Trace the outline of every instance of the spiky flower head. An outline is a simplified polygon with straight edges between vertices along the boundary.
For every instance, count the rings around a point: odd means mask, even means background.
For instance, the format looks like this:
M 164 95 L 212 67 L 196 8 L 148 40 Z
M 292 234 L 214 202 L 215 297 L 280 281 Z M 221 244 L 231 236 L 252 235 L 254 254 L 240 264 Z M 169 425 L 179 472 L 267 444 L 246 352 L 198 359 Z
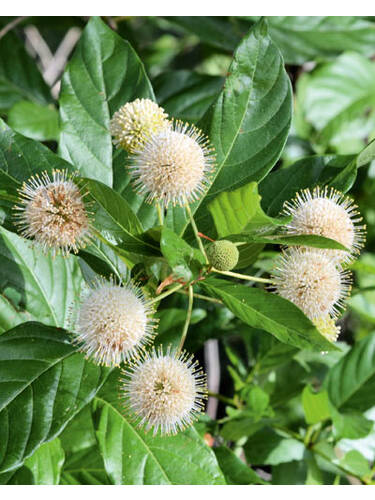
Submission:
M 168 120 L 168 114 L 165 113 L 163 108 L 158 106 L 156 103 L 149 99 L 137 99 L 124 105 L 113 115 L 110 124 L 110 133 L 114 138 L 113 142 L 117 147 L 121 147 L 130 153 L 141 148 L 148 137 L 153 134 L 170 127 L 170 123 Z
M 152 320 L 152 309 L 148 304 L 141 290 L 130 282 L 125 284 L 119 283 L 111 277 L 109 281 L 102 279 L 97 280 L 88 294 L 83 299 L 79 310 L 74 341 L 86 355 L 96 363 L 108 366 L 118 366 L 121 362 L 125 362 L 137 355 L 140 349 L 152 340 L 155 321 Z
M 209 175 L 212 169 L 215 159 L 212 148 L 207 138 L 196 127 L 176 121 L 171 128 L 163 130 L 150 136 L 143 148 L 135 152 L 131 159 L 130 172 L 134 180 L 135 188 L 140 194 L 148 194 L 147 201 L 151 202 L 155 199 L 165 206 L 170 203 L 184 205 L 199 198 L 209 184 Z
M 293 220 L 286 226 L 287 234 L 310 234 L 319 235 L 336 240 L 349 249 L 349 251 L 328 249 L 323 251 L 334 258 L 338 263 L 343 262 L 350 262 L 359 252 L 365 241 L 365 225 L 358 225 L 362 220 L 356 206 L 351 198 L 333 189 L 316 187 L 312 192 L 308 189 L 299 192 L 293 200 L 284 204 L 283 215 L 291 215 Z
M 151 353 L 147 353 L 133 365 L 128 367 L 123 371 L 122 388 L 122 395 L 126 412 L 132 415 L 135 421 L 147 431 L 153 429 L 154 436 L 160 430 L 161 435 L 174 434 L 192 424 L 204 407 L 204 400 L 207 396 L 206 377 L 191 355 L 184 352 L 178 353 L 168 348 L 165 355 L 160 347 L 158 350 L 153 349 Z
M 335 320 L 329 315 L 325 315 L 314 319 L 313 322 L 316 327 L 323 336 L 327 338 L 331 342 L 335 342 L 340 334 L 341 328 L 335 324 Z
M 231 241 L 225 240 L 219 240 L 210 244 L 207 249 L 207 255 L 209 262 L 212 266 L 218 270 L 223 271 L 229 271 L 237 265 L 239 257 L 239 253 L 237 248 Z
M 276 293 L 292 302 L 297 306 L 312 320 L 329 314 L 334 317 L 338 315 L 350 291 L 350 275 L 348 271 L 344 271 L 337 267 L 331 258 L 317 249 L 290 248 L 282 253 L 272 276 Z
M 90 238 L 90 222 L 81 191 L 72 180 L 72 176 L 66 171 L 53 170 L 51 179 L 48 173 L 44 172 L 40 175 L 36 174 L 23 184 L 19 192 L 20 197 L 18 205 L 14 207 L 16 211 L 16 223 L 20 228 L 21 234 L 27 238 L 32 238 L 42 246 L 43 251 L 51 250 L 53 255 L 60 253 L 66 255 L 72 251 L 76 254 L 79 249 L 85 246 Z

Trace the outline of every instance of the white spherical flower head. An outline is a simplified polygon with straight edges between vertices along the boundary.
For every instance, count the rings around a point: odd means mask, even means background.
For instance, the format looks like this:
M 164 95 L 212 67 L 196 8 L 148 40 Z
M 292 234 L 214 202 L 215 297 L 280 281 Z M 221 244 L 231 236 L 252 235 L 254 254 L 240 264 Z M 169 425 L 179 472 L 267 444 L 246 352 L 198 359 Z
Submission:
M 136 100 L 125 104 L 114 114 L 110 123 L 110 133 L 114 138 L 113 142 L 116 146 L 124 149 L 130 153 L 142 147 L 146 139 L 152 134 L 170 127 L 170 123 L 167 118 L 168 116 L 161 107 L 149 99 L 136 99 Z
M 209 183 L 209 175 L 212 170 L 215 159 L 213 152 L 206 137 L 196 127 L 176 122 L 173 127 L 150 136 L 142 148 L 133 155 L 129 168 L 134 181 L 135 188 L 141 194 L 147 194 L 149 202 L 156 200 L 166 207 L 169 203 L 183 205 L 199 198 L 205 190 Z
M 133 358 L 143 346 L 150 342 L 153 336 L 154 322 L 151 317 L 153 311 L 148 305 L 140 289 L 129 283 L 124 285 L 118 284 L 112 279 L 108 282 L 101 279 L 83 300 L 79 310 L 77 324 L 77 332 L 75 336 L 75 342 L 86 355 L 95 362 L 107 366 L 116 366 Z
M 323 336 L 327 338 L 331 342 L 335 342 L 340 334 L 341 328 L 335 324 L 335 320 L 328 315 L 326 315 L 314 319 L 313 322 L 316 327 Z
M 350 262 L 356 254 L 358 254 L 365 241 L 365 225 L 358 225 L 362 220 L 352 199 L 333 189 L 316 187 L 312 192 L 308 189 L 306 189 L 296 195 L 295 199 L 284 204 L 284 215 L 291 215 L 292 219 L 290 223 L 285 226 L 288 234 L 310 234 L 319 235 L 336 240 L 349 249 L 349 253 L 343 250 L 334 250 L 328 249 L 323 251 L 336 259 L 336 262 Z
M 350 290 L 350 274 L 338 268 L 330 257 L 316 249 L 291 248 L 281 254 L 277 266 L 273 274 L 273 279 L 276 293 L 295 304 L 312 320 L 327 315 L 337 316 Z
M 164 355 L 161 348 L 157 351 L 153 351 L 137 361 L 135 365 L 128 368 L 123 372 L 124 377 L 122 381 L 122 394 L 126 411 L 132 414 L 138 425 L 144 427 L 146 431 L 153 428 L 154 435 L 160 430 L 161 435 L 174 434 L 192 424 L 204 407 L 204 400 L 207 394 L 206 377 L 202 371 L 193 360 L 192 356 L 185 353 L 178 354 L 169 350 Z
M 54 170 L 52 174 L 52 180 L 47 172 L 31 177 L 28 182 L 23 184 L 19 192 L 20 196 L 19 205 L 14 207 L 18 212 L 16 216 L 22 235 L 27 238 L 32 238 L 42 246 L 43 251 L 51 250 L 53 255 L 60 253 L 66 255 L 72 251 L 77 254 L 79 248 L 84 247 L 90 238 L 90 223 L 81 192 L 69 175 L 68 171 L 60 171 Z

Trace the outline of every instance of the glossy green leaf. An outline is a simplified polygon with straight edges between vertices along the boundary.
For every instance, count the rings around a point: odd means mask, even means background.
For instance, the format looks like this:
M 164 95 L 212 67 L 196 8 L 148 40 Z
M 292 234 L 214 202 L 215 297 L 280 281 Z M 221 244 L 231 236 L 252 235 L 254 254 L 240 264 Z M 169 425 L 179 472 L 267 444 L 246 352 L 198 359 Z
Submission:
M 25 137 L 9 128 L 4 122 L 0 120 L 0 183 L 1 189 L 15 195 L 17 194 L 17 188 L 21 187 L 22 182 L 27 181 L 31 176 L 44 171 L 50 173 L 55 169 L 74 171 L 73 167 L 55 154 L 49 149 L 40 143 Z
M 228 448 L 224 446 L 214 447 L 214 451 L 220 467 L 224 474 L 226 480 L 228 484 L 244 485 L 255 484 L 266 484 L 256 473 L 252 468 L 248 466 Z
M 99 17 L 92 17 L 86 26 L 73 55 L 63 75 L 60 99 L 60 113 L 62 130 L 60 137 L 60 149 L 62 156 L 75 165 L 85 176 L 99 180 L 108 185 L 112 185 L 112 144 L 109 132 L 109 122 L 111 117 L 120 106 L 139 97 L 153 98 L 153 92 L 142 63 L 128 42 L 124 40 L 107 26 Z
M 53 441 L 46 443 L 39 447 L 37 451 L 29 458 L 25 461 L 25 465 L 31 470 L 34 478 L 35 484 L 42 485 L 55 485 L 59 484 L 61 471 L 65 459 L 65 455 L 58 438 L 53 440 Z
M 31 485 L 35 484 L 34 477 L 30 469 L 24 466 L 23 466 L 18 469 L 10 471 L 11 472 L 0 473 L 0 485 Z
M 218 279 L 210 278 L 201 283 L 202 288 L 210 295 L 220 299 L 237 317 L 250 326 L 264 330 L 272 334 L 282 342 L 301 348 L 309 348 L 315 350 L 334 350 L 333 344 L 323 337 L 300 309 L 290 302 L 275 294 L 267 292 L 259 288 L 255 288 Z
M 278 234 L 266 236 L 261 236 L 243 233 L 244 234 L 232 235 L 225 238 L 235 242 L 247 242 L 293 246 L 304 246 L 316 248 L 348 250 L 344 245 L 333 239 L 318 235 L 296 235 Z
M 53 258 L 49 255 L 44 255 L 38 246 L 32 246 L 30 242 L 0 227 L 0 256 L 3 264 L 0 268 L 0 289 L 8 296 L 11 290 L 17 295 L 18 303 L 12 305 L 22 311 L 26 311 L 29 319 L 35 319 L 54 326 L 68 327 L 72 318 L 71 310 L 80 296 L 83 282 L 77 259 L 73 256 L 66 258 L 59 256 Z
M 0 334 L 10 329 L 19 324 L 33 319 L 31 314 L 30 316 L 27 312 L 19 310 L 4 296 L 0 294 Z
M 142 233 L 142 226 L 138 218 L 134 213 L 127 201 L 111 188 L 98 181 L 86 178 L 81 179 L 88 190 L 92 199 L 97 203 L 97 208 L 95 212 L 94 223 L 98 230 L 111 235 L 124 251 L 138 253 L 143 255 L 158 254 L 158 247 L 155 242 L 140 233 Z
M 265 177 L 280 156 L 289 130 L 291 119 L 291 91 L 290 82 L 284 68 L 282 58 L 278 50 L 269 37 L 266 25 L 262 20 L 244 37 L 236 50 L 222 91 L 201 121 L 200 125 L 211 140 L 216 150 L 217 164 L 212 179 L 213 183 L 206 197 L 192 205 L 198 227 L 204 233 L 209 235 L 212 231 L 211 217 L 207 210 L 207 204 L 221 192 L 234 189 L 252 181 L 258 181 Z M 188 223 L 181 208 L 169 209 L 168 222 L 173 225 L 175 231 L 183 232 Z
M 169 115 L 179 119 L 195 123 L 200 120 L 214 100 L 216 96 L 223 86 L 224 78 L 217 76 L 213 76 L 182 70 L 170 71 L 160 74 L 153 82 L 154 88 L 157 100 Z
M 65 331 L 38 323 L 31 322 L 22 324 L 0 336 L 0 470 L 4 472 L 16 468 L 42 444 L 58 436 L 67 424 L 93 397 L 102 384 L 108 371 L 84 360 L 82 355 L 76 353 L 76 349 L 71 345 L 70 338 Z
M 26 99 L 33 102 L 45 105 L 52 100 L 48 87 L 44 81 L 35 61 L 29 56 L 19 38 L 12 32 L 10 32 L 0 40 L 0 112 L 7 112 L 15 103 Z
M 284 222 L 278 219 L 274 219 L 266 215 L 263 211 L 260 204 L 261 198 L 258 192 L 258 187 L 256 182 L 252 182 L 244 186 L 233 191 L 225 191 L 215 198 L 207 207 L 213 218 L 218 236 L 222 238 L 232 234 L 245 232 L 252 233 L 256 233 L 260 228 L 264 233 L 265 227 L 272 231 L 275 225 L 282 225 Z
M 371 162 L 375 159 L 375 140 L 373 140 L 363 149 L 357 157 L 357 166 L 358 168 L 366 165 Z
M 95 442 L 95 444 L 71 455 L 67 458 L 61 475 L 61 484 L 78 485 L 88 485 L 111 484 L 104 467 L 103 459 L 100 453 L 98 445 Z
M 193 427 L 172 437 L 153 437 L 151 433 L 145 433 L 143 429 L 136 428 L 124 414 L 120 406 L 117 393 L 113 394 L 113 389 L 108 392 L 108 383 L 107 389 L 102 391 L 95 401 L 95 405 L 97 416 L 97 437 L 107 473 L 114 484 L 225 484 L 224 478 L 220 470 L 213 452 L 204 442 Z
M 349 170 L 353 164 L 355 168 L 355 155 L 345 156 L 325 155 L 327 156 L 314 156 L 303 158 L 287 168 L 280 169 L 270 173 L 259 185 L 259 192 L 262 198 L 262 205 L 266 213 L 271 216 L 279 215 L 285 201 L 293 199 L 298 191 L 307 188 L 313 189 L 317 185 L 323 186 L 328 184 L 344 192 L 348 191 L 352 186 L 356 177 L 357 170 L 355 169 L 353 173 Z M 339 177 L 344 171 L 348 175 L 343 179 Z
M 325 385 L 327 389 L 330 399 L 336 408 L 343 410 L 356 410 L 363 411 L 375 405 L 375 333 L 372 333 L 354 345 L 342 359 L 335 365 L 331 368 L 325 381 Z
M 306 386 L 302 393 L 302 405 L 304 410 L 306 422 L 310 425 L 315 424 L 330 418 L 331 414 L 330 404 L 327 391 L 323 390 L 317 393 L 313 392 L 310 386 Z
M 263 464 L 276 465 L 282 463 L 289 462 L 293 460 L 300 460 L 303 458 L 304 450 L 304 445 L 298 440 L 294 438 L 284 436 L 269 428 L 265 428 L 249 438 L 244 448 L 246 457 L 249 463 L 254 465 Z
M 375 26 L 373 22 L 367 21 L 356 16 L 268 16 L 267 19 L 269 23 L 271 36 L 282 52 L 287 64 L 298 64 L 324 57 L 333 57 L 346 50 L 351 50 L 371 56 L 375 53 L 374 45 L 375 41 Z
M 186 242 L 167 227 L 163 227 L 160 243 L 161 252 L 167 260 L 175 276 L 182 279 L 186 282 L 191 281 L 193 277 L 197 277 L 205 262 L 204 258 L 200 251 L 190 246 Z
M 58 113 L 56 109 L 52 107 L 42 105 L 27 101 L 20 101 L 13 106 L 9 112 L 8 117 L 8 123 L 11 128 L 23 135 L 30 138 L 41 141 L 57 140 L 59 134 Z

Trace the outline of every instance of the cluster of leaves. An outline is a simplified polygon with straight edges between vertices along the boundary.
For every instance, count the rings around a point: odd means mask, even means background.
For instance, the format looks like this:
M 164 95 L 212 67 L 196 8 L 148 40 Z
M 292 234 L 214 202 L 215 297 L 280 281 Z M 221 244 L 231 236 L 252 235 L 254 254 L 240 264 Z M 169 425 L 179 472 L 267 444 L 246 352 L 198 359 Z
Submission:
M 81 38 L 63 73 L 59 100 L 55 103 L 35 61 L 28 54 L 21 39 L 23 24 L 0 40 L 0 168 L 0 425 L 0 484 L 325 484 L 354 482 L 372 483 L 375 452 L 375 332 L 375 262 L 372 254 L 374 209 L 371 204 L 375 148 L 371 140 L 375 128 L 373 76 L 375 25 L 372 19 L 350 18 L 182 18 L 89 19 L 30 19 L 23 22 L 35 24 L 53 48 L 72 25 L 83 28 Z M 163 227 L 158 225 L 156 210 L 132 190 L 126 170 L 126 152 L 114 150 L 108 130 L 110 117 L 122 105 L 139 97 L 155 99 L 173 116 L 196 123 L 211 139 L 218 158 L 212 185 L 206 196 L 191 206 L 198 229 L 208 237 L 242 241 L 237 269 L 250 274 L 269 272 L 277 246 L 302 244 L 324 248 L 341 248 L 338 243 L 321 237 L 281 236 L 278 229 L 285 222 L 277 217 L 285 200 L 291 199 L 299 189 L 327 184 L 345 192 L 352 190 L 370 227 L 367 251 L 353 266 L 357 276 L 356 288 L 343 323 L 343 341 L 333 347 L 295 305 L 258 287 L 211 277 L 195 285 L 194 291 L 211 297 L 212 301 L 195 300 L 186 348 L 200 357 L 205 340 L 218 338 L 223 368 L 218 420 L 202 417 L 195 426 L 173 437 L 153 437 L 134 427 L 118 404 L 117 372 L 91 364 L 71 345 L 68 329 L 83 286 L 97 275 L 137 279 L 151 294 L 170 273 L 189 283 L 199 278 L 203 263 L 184 209 L 169 207 Z M 51 258 L 18 235 L 11 216 L 18 189 L 31 175 L 55 169 L 78 170 L 90 194 L 98 238 L 76 256 Z M 186 312 L 186 296 L 177 293 L 160 304 L 157 343 L 178 345 Z

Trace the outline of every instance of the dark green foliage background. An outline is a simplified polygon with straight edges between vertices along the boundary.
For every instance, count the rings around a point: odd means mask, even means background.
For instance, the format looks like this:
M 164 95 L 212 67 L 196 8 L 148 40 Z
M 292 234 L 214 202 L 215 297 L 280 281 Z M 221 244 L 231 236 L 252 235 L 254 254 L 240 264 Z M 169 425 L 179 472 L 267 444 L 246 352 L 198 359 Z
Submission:
M 374 248 L 375 194 L 375 23 L 373 18 L 347 17 L 180 17 L 26 18 L 0 40 L 0 484 L 372 484 L 375 470 L 375 259 Z M 218 338 L 221 370 L 219 405 L 215 421 L 205 415 L 193 426 L 175 437 L 154 437 L 137 428 L 123 412 L 118 399 L 118 370 L 99 368 L 75 351 L 70 335 L 82 288 L 97 275 L 139 279 L 151 295 L 170 272 L 187 282 L 198 279 L 203 263 L 184 209 L 169 207 L 163 227 L 158 226 L 156 210 L 133 192 L 126 169 L 127 154 L 113 148 L 108 128 L 111 116 L 122 104 L 142 97 L 156 100 L 172 116 L 198 125 L 210 138 L 217 152 L 217 165 L 208 194 L 191 207 L 199 230 L 211 237 L 243 242 L 236 271 L 267 276 L 281 245 L 305 245 L 323 248 L 341 248 L 337 242 L 320 237 L 286 237 L 277 233 L 284 221 L 278 217 L 283 204 L 300 189 L 325 184 L 353 195 L 368 226 L 367 247 L 352 267 L 355 288 L 340 323 L 342 333 L 336 347 L 329 343 L 296 306 L 256 285 L 212 276 L 195 286 L 196 292 L 210 296 L 212 303 L 196 298 L 186 346 L 204 364 L 204 343 Z M 95 228 L 112 243 L 107 246 L 99 237 L 76 256 L 50 258 L 17 234 L 11 214 L 17 190 L 31 175 L 55 169 L 78 170 L 89 191 L 95 217 Z M 24 33 L 29 24 L 36 27 L 53 54 L 70 29 L 81 29 L 81 36 L 62 73 L 58 99 L 42 76 L 43 60 L 28 51 Z M 160 322 L 155 343 L 178 345 L 186 313 L 187 297 L 176 293 L 160 303 L 156 314 Z M 0 18 L 0 29 L 13 19 Z

